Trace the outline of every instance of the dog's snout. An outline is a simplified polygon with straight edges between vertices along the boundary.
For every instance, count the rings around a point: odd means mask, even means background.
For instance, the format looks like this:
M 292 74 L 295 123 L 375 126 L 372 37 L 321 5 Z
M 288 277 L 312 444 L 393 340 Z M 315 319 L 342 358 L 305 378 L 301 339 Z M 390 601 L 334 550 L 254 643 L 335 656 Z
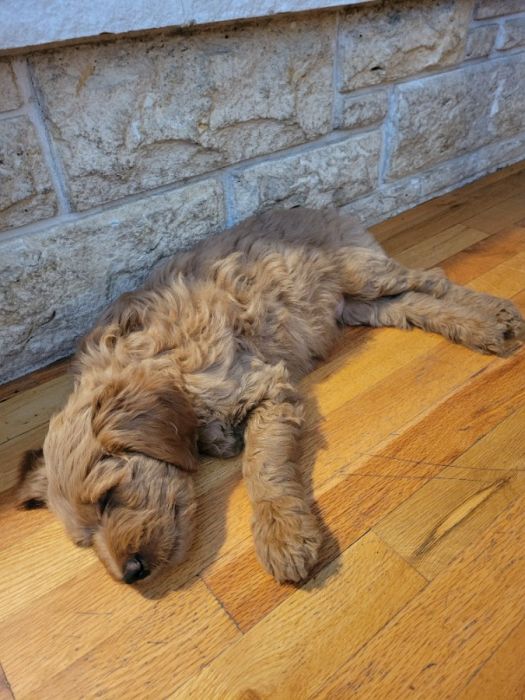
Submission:
M 128 584 L 130 584 L 147 577 L 150 573 L 141 556 L 137 554 L 135 554 L 126 562 L 123 573 L 123 581 Z

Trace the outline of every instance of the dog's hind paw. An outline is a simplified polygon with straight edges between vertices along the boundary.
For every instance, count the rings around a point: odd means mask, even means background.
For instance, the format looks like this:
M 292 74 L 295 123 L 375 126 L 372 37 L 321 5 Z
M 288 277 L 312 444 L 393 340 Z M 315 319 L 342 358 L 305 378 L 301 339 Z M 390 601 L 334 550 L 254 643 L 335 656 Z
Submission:
M 289 503 L 297 499 L 284 498 L 277 501 L 256 503 L 253 530 L 257 555 L 264 568 L 280 583 L 287 581 L 298 582 L 304 580 L 317 561 L 321 538 L 318 522 L 304 503 Z
M 480 305 L 478 318 L 472 322 L 471 326 L 466 328 L 467 334 L 467 345 L 482 352 L 506 356 L 510 355 L 521 347 L 525 332 L 525 322 L 516 306 L 508 300 L 494 298 L 490 298 L 486 306 Z

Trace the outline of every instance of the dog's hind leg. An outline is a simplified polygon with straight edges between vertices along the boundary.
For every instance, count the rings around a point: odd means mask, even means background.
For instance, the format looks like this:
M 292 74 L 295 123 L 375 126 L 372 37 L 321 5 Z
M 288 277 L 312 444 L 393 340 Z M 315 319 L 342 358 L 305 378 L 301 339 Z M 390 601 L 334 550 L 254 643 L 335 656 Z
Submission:
M 521 346 L 517 339 L 523 332 L 524 323 L 518 311 L 511 302 L 491 297 L 468 303 L 464 299 L 462 304 L 448 299 L 448 294 L 443 298 L 438 299 L 428 295 L 415 292 L 408 292 L 399 296 L 374 300 L 357 300 L 346 297 L 340 320 L 349 325 L 391 326 L 402 328 L 418 327 L 424 330 L 438 333 L 455 342 L 481 352 L 507 355 Z M 459 294 L 455 298 L 461 298 Z
M 395 295 L 412 290 L 438 297 L 443 296 L 451 285 L 441 269 L 435 268 L 427 270 L 406 268 L 396 261 L 382 254 L 362 248 L 345 247 L 336 252 L 341 255 L 343 290 L 345 294 L 363 299 L 376 299 L 381 297 Z
M 507 338 L 517 338 L 522 336 L 525 330 L 525 322 L 519 310 L 510 300 L 497 297 L 481 292 L 478 292 L 456 284 L 451 284 L 444 298 L 447 302 L 460 305 L 465 308 L 476 309 L 477 313 L 486 317 L 497 318 L 499 322 L 507 326 Z
M 303 408 L 301 399 L 291 385 L 276 381 L 263 399 L 251 412 L 245 433 L 245 451 L 243 465 L 243 474 L 253 507 L 253 518 L 252 527 L 257 555 L 264 568 L 280 582 L 303 580 L 316 562 L 321 539 L 319 525 L 308 504 L 304 488 L 297 466 L 299 454 L 299 440 L 303 419 Z

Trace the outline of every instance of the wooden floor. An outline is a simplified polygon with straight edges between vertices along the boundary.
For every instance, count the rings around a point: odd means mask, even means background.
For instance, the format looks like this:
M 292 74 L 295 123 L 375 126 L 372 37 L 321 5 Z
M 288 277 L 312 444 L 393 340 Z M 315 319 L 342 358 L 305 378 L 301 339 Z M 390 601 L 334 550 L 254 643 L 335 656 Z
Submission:
M 482 356 L 420 331 L 356 329 L 346 331 L 330 362 L 319 367 L 304 383 L 308 398 L 309 426 L 304 443 L 304 469 L 326 529 L 322 560 L 312 579 L 300 588 L 276 585 L 257 565 L 250 536 L 248 500 L 239 476 L 239 460 L 205 462 L 197 482 L 200 495 L 198 535 L 190 560 L 167 577 L 138 589 L 112 581 L 91 551 L 74 548 L 52 516 L 45 511 L 19 512 L 12 508 L 12 488 L 21 451 L 41 444 L 49 415 L 63 403 L 71 384 L 61 365 L 0 390 L 0 663 L 0 698 L 244 698 L 470 698 L 525 698 L 525 349 L 509 359 Z M 523 163 L 378 225 L 374 231 L 390 253 L 409 266 L 443 265 L 454 281 L 513 299 L 525 312 L 525 167 Z

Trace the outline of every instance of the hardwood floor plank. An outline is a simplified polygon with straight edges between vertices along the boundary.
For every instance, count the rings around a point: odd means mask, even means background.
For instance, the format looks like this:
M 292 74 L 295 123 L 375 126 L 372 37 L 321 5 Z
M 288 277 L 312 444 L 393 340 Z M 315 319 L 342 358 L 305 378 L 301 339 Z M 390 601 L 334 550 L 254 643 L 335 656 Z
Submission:
M 17 483 L 18 477 L 18 473 L 21 457 L 26 450 L 38 448 L 42 446 L 47 430 L 47 422 L 27 431 L 21 435 L 19 435 L 0 445 L 0 493 L 10 490 Z
M 70 370 L 71 364 L 70 357 L 53 363 L 42 369 L 25 376 L 2 385 L 0 385 L 0 403 L 14 396 L 34 387 L 43 385 L 53 379 L 61 376 L 65 374 Z
M 45 525 L 39 529 L 31 531 L 26 537 L 21 537 L 8 546 L 1 549 L 1 554 L 3 574 L 0 578 L 0 621 L 4 620 L 17 611 L 26 607 L 29 602 L 48 592 L 65 581 L 74 578 L 78 573 L 92 565 L 96 558 L 93 551 L 75 547 L 66 537 L 59 522 L 49 517 Z
M 408 248 L 393 253 L 394 257 L 405 266 L 411 268 L 417 268 L 421 260 L 425 260 L 424 267 L 429 268 L 437 265 L 449 257 L 461 251 L 466 246 L 470 246 L 481 241 L 489 235 L 472 227 L 468 227 L 462 224 L 457 224 L 433 236 L 429 239 L 421 241 Z
M 14 496 L 13 492 L 6 492 L 0 502 L 0 518 L 2 535 L 0 538 L 0 557 L 3 557 L 3 552 L 10 547 L 17 546 L 19 542 L 31 537 L 36 534 L 39 530 L 53 523 L 55 519 L 46 509 L 34 509 L 30 511 L 15 508 L 13 504 Z M 50 551 L 53 549 L 51 544 Z
M 478 539 L 500 513 L 525 492 L 525 471 L 487 470 L 446 468 L 440 472 L 440 478 L 431 480 L 374 527 L 376 533 L 430 581 L 443 571 L 465 547 Z
M 485 662 L 523 618 L 523 582 L 525 578 L 525 500 L 520 498 L 494 522 L 492 526 L 447 569 L 413 600 L 355 656 L 348 654 L 348 659 L 316 696 L 321 698 L 362 697 L 406 698 L 455 697 L 478 667 Z
M 416 491 L 429 479 L 440 471 L 439 467 L 421 468 L 415 476 L 412 463 L 401 465 L 388 460 L 362 458 L 358 463 L 353 464 L 333 478 L 330 488 L 317 495 L 316 508 L 322 519 L 324 537 L 316 572 L 331 562 L 362 536 L 385 514 L 394 509 Z M 226 555 L 212 562 L 202 575 L 207 585 L 242 630 L 246 632 L 263 619 L 266 615 L 294 593 L 295 586 L 277 584 L 262 568 L 256 558 L 251 538 L 247 537 Z
M 433 479 L 375 525 L 374 529 L 384 541 L 408 561 L 428 579 L 432 579 L 441 571 L 469 544 L 479 537 L 490 525 L 495 518 L 525 491 L 525 407 L 525 403 L 486 435 L 477 441 L 447 468 L 440 472 L 438 479 Z
M 71 391 L 72 385 L 72 378 L 68 375 L 62 375 L 47 382 L 43 392 L 41 385 L 18 394 L 0 403 L 0 446 L 7 441 L 23 434 L 36 427 L 47 423 L 51 415 L 62 407 Z
M 505 360 L 497 359 L 489 371 L 482 372 L 463 387 L 459 395 L 454 394 L 425 416 L 413 429 L 405 431 L 394 440 L 374 451 L 375 455 L 398 459 L 449 466 L 476 441 L 489 432 L 503 420 L 513 413 L 517 405 L 522 405 L 525 399 L 525 351 Z
M 424 579 L 418 575 L 400 558 L 395 555 L 373 535 L 367 535 L 343 554 L 340 565 L 336 563 L 321 571 L 316 578 L 294 593 L 289 599 L 198 674 L 176 693 L 176 698 L 214 698 L 237 697 L 278 698 L 302 698 L 316 689 L 340 664 L 342 659 L 362 646 L 425 585 Z
M 323 423 L 323 435 L 304 436 L 304 465 L 313 464 L 312 476 L 316 484 L 321 485 L 340 468 L 363 452 L 368 452 L 390 436 L 395 439 L 402 428 L 458 390 L 465 382 L 497 361 L 489 357 L 476 354 L 444 342 L 437 345 L 433 351 L 415 359 L 407 366 L 393 372 L 383 380 L 331 412 Z M 400 396 L 410 396 L 410 401 L 401 401 Z
M 525 252 L 514 256 L 471 281 L 468 286 L 477 291 L 482 291 L 497 296 L 511 298 L 525 289 Z
M 518 222 L 525 217 L 525 200 L 524 191 L 522 188 L 520 191 L 489 208 L 481 211 L 477 213 L 473 216 L 465 220 L 466 225 L 473 227 L 490 234 L 498 231 L 505 227 L 510 226 Z
M 522 165 L 518 172 L 508 174 L 497 180 L 490 177 L 484 178 L 464 187 L 437 198 L 424 203 L 372 227 L 374 233 L 380 241 L 384 242 L 409 229 L 419 228 L 421 237 L 424 238 L 436 231 L 442 230 L 455 224 L 506 199 L 523 190 Z M 439 220 L 443 215 L 448 216 L 440 226 Z
M 32 674 L 27 666 L 16 673 L 8 670 L 16 698 L 33 697 L 54 699 L 69 696 L 74 687 L 75 697 L 96 697 L 101 695 L 108 698 L 136 697 L 145 698 L 165 697 L 210 662 L 241 635 L 238 630 L 201 581 L 195 580 L 186 589 L 173 592 L 161 600 L 142 600 L 135 607 L 142 612 L 131 621 L 125 621 L 126 614 L 116 614 L 116 625 L 111 625 L 111 607 L 116 605 L 114 591 L 110 593 L 106 608 L 110 613 L 98 616 L 98 625 L 111 632 L 103 642 L 94 644 L 83 656 L 64 669 L 49 676 L 43 675 L 39 667 L 38 655 L 33 657 Z M 82 601 L 87 615 L 78 615 L 73 619 L 77 630 L 81 633 L 84 620 L 92 610 L 87 600 Z M 70 627 L 68 635 L 58 640 L 63 652 L 72 631 Z M 42 641 L 48 637 L 44 630 Z M 28 685 L 28 675 L 33 681 Z
M 515 200 L 522 196 L 523 189 L 512 186 L 509 182 L 500 182 L 481 187 L 469 196 L 464 196 L 457 191 L 421 206 L 427 206 L 430 216 L 424 220 L 418 220 L 418 209 L 413 210 L 416 220 L 408 225 L 404 225 L 396 231 L 394 236 L 391 235 L 393 225 L 395 231 L 395 221 L 385 223 L 385 229 L 375 226 L 373 230 L 382 244 L 387 240 L 399 250 L 419 240 L 426 240 L 453 226 L 460 224 L 465 224 L 469 227 L 476 228 L 487 233 L 492 233 L 518 221 L 521 209 L 516 206 Z M 514 197 L 512 215 L 507 217 L 508 223 L 503 220 L 497 228 L 489 230 L 476 225 L 478 214 L 481 220 L 483 214 L 490 211 L 494 207 L 500 207 L 504 209 L 506 202 Z M 492 215 L 490 223 L 495 224 L 496 219 Z
M 525 249 L 525 228 L 515 226 L 489 236 L 481 241 L 465 248 L 442 263 L 443 268 L 452 281 L 458 284 L 467 285 L 470 281 L 503 263 L 521 250 Z
M 525 697 L 525 665 L 521 662 L 525 645 L 525 621 L 522 620 L 480 669 L 476 670 L 465 689 L 458 694 L 458 700 L 480 700 L 484 698 L 492 700 L 501 700 L 520 699 Z

